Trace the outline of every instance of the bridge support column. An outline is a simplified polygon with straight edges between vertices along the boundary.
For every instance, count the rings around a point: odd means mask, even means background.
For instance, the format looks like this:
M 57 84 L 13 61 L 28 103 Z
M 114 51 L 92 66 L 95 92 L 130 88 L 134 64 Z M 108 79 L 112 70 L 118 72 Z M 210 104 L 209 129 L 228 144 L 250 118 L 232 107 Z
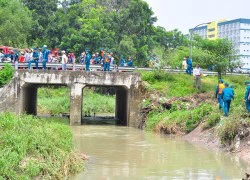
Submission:
M 82 111 L 82 98 L 83 88 L 86 86 L 83 84 L 76 83 L 71 86 L 70 106 L 70 125 L 81 125 Z
M 116 106 L 115 117 L 118 121 L 117 122 L 118 125 L 124 125 L 124 126 L 128 125 L 129 119 L 129 112 L 128 97 L 128 93 L 129 91 L 125 88 L 117 88 L 116 93 Z

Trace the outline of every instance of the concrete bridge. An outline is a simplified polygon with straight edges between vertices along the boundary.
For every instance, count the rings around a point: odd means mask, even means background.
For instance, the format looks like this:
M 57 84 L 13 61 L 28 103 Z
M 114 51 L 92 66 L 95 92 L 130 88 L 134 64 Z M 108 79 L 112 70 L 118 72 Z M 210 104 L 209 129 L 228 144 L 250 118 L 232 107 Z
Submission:
M 70 125 L 81 125 L 82 111 L 83 88 L 90 86 L 95 86 L 114 87 L 116 90 L 116 97 L 115 118 L 118 119 L 118 125 L 138 126 L 140 118 L 139 115 L 139 107 L 141 94 L 140 87 L 141 81 L 139 73 L 99 72 L 95 71 L 91 72 L 81 71 L 46 71 L 40 70 L 38 71 L 34 70 L 30 72 L 26 70 L 19 70 L 15 72 L 15 76 L 10 84 L 4 87 L 0 93 L 0 111 L 12 111 L 18 114 L 24 113 L 37 115 L 37 90 L 39 87 L 51 85 L 56 86 L 67 86 L 70 90 Z

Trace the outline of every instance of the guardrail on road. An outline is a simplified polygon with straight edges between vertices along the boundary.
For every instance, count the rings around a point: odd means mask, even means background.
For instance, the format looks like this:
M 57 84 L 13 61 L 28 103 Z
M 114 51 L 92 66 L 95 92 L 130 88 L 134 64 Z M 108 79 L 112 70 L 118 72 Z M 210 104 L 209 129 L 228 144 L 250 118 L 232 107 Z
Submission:
M 151 71 L 155 70 L 153 68 L 137 67 L 125 67 L 115 66 L 111 66 L 110 69 L 110 71 L 132 72 L 133 72 L 137 70 L 144 71 Z M 60 70 L 61 68 L 61 63 L 47 63 L 47 68 L 51 70 Z M 168 68 L 163 68 L 162 70 L 173 73 L 185 73 L 185 70 L 172 69 Z M 102 71 L 103 69 L 104 68 L 100 65 L 90 65 L 90 70 L 93 71 Z M 87 65 L 81 64 L 75 64 L 75 69 L 78 70 L 85 70 L 86 66 Z M 27 69 L 28 67 L 28 63 L 19 63 L 18 65 L 19 69 Z M 203 71 L 203 74 L 206 75 L 217 75 L 217 72 L 209 71 Z M 248 75 L 249 77 L 249 73 L 226 73 L 226 75 Z M 73 64 L 67 64 L 67 70 L 72 70 L 73 68 Z M 3 67 L 5 63 L 1 62 L 0 63 L 0 68 L 2 68 Z M 38 65 L 41 70 L 42 68 L 42 63 L 39 62 Z M 8 63 L 11 64 L 13 68 L 15 67 L 14 63 Z M 33 63 L 31 67 L 35 67 Z

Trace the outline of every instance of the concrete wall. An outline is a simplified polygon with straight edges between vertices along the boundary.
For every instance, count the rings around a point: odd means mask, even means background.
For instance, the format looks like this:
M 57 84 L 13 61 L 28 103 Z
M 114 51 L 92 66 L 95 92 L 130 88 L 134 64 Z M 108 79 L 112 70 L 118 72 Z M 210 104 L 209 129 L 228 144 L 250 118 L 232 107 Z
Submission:
M 18 81 L 18 79 L 17 78 L 13 78 L 11 82 L 7 85 L 0 89 L 0 112 L 16 112 L 16 111 L 19 107 L 19 101 L 20 95 L 19 97 L 20 91 Z

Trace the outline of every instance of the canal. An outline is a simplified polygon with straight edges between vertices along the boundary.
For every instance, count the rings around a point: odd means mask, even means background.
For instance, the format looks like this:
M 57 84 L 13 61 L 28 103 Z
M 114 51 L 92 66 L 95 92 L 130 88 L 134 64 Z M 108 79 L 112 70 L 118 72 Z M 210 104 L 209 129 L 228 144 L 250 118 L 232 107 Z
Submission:
M 76 147 L 78 151 L 88 155 L 89 159 L 86 163 L 86 167 L 85 172 L 81 173 L 74 177 L 75 180 L 85 179 L 90 180 L 129 179 L 148 179 L 150 180 L 159 179 L 240 179 L 245 176 L 245 172 L 249 171 L 246 163 L 242 162 L 239 158 L 220 152 L 215 152 L 186 142 L 179 138 L 166 136 L 143 131 L 135 128 L 128 127 L 110 126 L 112 125 L 102 126 L 85 125 L 83 126 L 72 127 L 74 134 L 74 139 Z

